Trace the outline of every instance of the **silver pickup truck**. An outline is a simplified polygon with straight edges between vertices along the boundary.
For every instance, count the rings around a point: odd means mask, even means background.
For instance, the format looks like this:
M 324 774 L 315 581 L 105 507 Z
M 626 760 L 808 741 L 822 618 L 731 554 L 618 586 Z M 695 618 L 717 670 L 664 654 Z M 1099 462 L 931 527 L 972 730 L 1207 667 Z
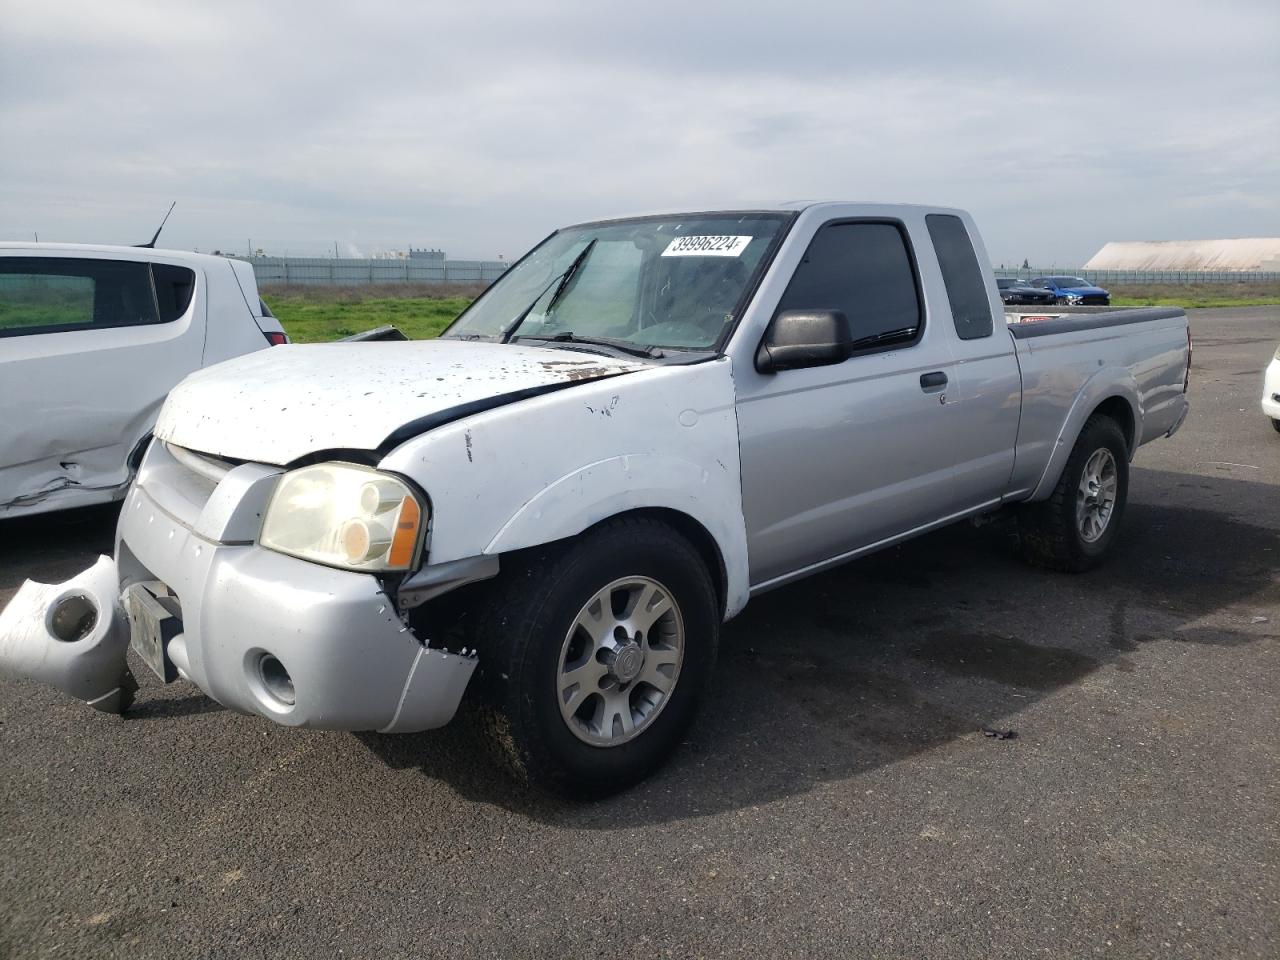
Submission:
M 690 721 L 715 659 L 720 624 L 741 612 L 752 596 L 944 525 L 1003 509 L 1016 512 L 1024 550 L 1031 561 L 1074 572 L 1099 563 L 1116 543 L 1127 494 L 1130 460 L 1142 444 L 1174 433 L 1185 419 L 1191 342 L 1182 311 L 1136 308 L 1008 324 L 973 220 L 960 210 L 898 205 L 818 203 L 601 221 L 558 230 L 515 265 L 435 341 L 288 345 L 194 372 L 169 395 L 119 521 L 115 554 L 62 585 L 25 584 L 0 617 L 0 668 L 48 682 L 102 710 L 126 710 L 136 689 L 124 655 L 130 646 L 164 682 L 184 678 L 227 707 L 287 725 L 349 730 L 418 731 L 447 723 L 468 686 L 515 766 L 532 780 L 565 792 L 600 794 L 642 778 L 675 746 Z

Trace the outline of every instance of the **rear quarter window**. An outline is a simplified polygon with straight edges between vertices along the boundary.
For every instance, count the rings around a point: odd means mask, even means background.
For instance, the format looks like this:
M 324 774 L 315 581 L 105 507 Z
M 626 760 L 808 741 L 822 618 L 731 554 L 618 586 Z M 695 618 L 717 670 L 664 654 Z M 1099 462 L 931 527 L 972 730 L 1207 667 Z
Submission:
M 140 262 L 71 258 L 2 257 L 0 261 L 0 337 L 154 324 L 161 322 L 149 264 Z
M 160 322 L 170 322 L 184 315 L 190 305 L 194 289 L 195 279 L 194 271 L 186 267 L 157 263 L 151 265 Z
M 979 339 L 992 335 L 993 321 L 986 285 L 986 274 L 979 263 L 963 221 L 954 215 L 932 214 L 926 216 L 926 223 L 941 270 L 957 335 L 963 340 Z

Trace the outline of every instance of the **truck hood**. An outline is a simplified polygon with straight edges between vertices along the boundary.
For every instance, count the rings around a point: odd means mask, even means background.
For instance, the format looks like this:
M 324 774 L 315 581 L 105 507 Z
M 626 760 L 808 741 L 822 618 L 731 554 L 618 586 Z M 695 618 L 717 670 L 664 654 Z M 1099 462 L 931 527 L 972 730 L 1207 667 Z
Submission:
M 385 450 L 440 423 L 567 386 L 647 369 L 652 364 L 568 350 L 476 341 L 434 340 L 276 346 L 193 372 L 171 392 L 159 416 L 154 435 L 174 444 L 223 458 L 286 465 L 310 453 L 329 450 Z

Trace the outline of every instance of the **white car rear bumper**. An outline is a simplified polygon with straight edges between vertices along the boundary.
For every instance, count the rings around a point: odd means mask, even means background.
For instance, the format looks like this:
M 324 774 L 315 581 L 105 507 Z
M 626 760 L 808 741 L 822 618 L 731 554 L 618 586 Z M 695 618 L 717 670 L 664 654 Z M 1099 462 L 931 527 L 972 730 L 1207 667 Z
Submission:
M 1263 413 L 1274 420 L 1280 420 L 1280 357 L 1273 357 L 1264 375 L 1264 383 L 1261 407 Z

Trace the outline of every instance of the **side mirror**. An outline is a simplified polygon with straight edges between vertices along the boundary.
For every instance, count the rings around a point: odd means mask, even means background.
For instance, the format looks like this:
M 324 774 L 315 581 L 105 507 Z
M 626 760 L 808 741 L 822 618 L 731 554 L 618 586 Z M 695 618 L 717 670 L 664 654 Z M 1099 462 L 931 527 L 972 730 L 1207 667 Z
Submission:
M 757 351 L 755 361 L 757 369 L 763 373 L 841 363 L 852 353 L 852 337 L 847 318 L 843 312 L 827 310 L 788 310 L 777 314 L 772 320 Z

